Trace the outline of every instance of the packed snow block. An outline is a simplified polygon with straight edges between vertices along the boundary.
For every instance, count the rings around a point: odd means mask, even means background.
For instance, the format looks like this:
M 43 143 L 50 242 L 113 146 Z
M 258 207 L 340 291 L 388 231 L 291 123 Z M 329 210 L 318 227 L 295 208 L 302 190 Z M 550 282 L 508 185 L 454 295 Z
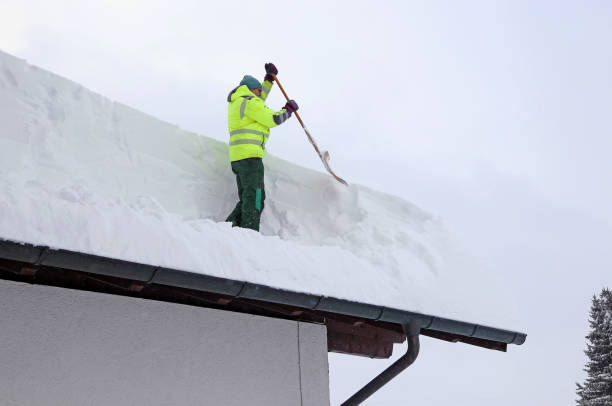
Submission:
M 243 288 L 245 282 L 241 282 L 199 274 L 189 272 L 160 268 L 153 277 L 150 282 L 162 285 L 198 290 L 206 292 L 221 294 L 232 296 L 237 296 Z
M 140 281 L 148 281 L 152 278 L 156 268 L 152 266 L 114 259 L 85 254 L 77 253 L 64 250 L 49 250 L 41 261 L 42 265 L 79 271 L 108 276 Z
M 40 247 L 36 247 L 30 244 L 26 244 L 9 241 L 0 240 L 0 258 L 33 264 L 38 261 L 44 249 Z

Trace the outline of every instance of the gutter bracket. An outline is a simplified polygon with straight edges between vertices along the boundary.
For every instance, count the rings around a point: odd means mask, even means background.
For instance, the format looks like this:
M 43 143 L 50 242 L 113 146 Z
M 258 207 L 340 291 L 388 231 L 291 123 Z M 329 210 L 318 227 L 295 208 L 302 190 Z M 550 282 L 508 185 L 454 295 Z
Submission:
M 420 331 L 420 325 L 415 321 L 411 321 L 401 325 L 407 338 L 407 350 L 405 354 L 377 376 L 342 404 L 340 406 L 355 406 L 360 404 L 412 364 L 416 359 L 419 353 L 420 345 L 419 337 Z
M 50 252 L 50 248 L 48 247 L 44 247 L 40 253 L 40 254 L 37 259 L 33 264 L 34 265 L 39 267 L 49 254 Z

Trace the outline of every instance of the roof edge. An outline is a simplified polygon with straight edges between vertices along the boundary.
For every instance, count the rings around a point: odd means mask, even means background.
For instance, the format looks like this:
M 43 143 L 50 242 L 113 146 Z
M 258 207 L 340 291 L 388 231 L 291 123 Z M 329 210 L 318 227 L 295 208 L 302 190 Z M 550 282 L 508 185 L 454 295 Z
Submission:
M 264 285 L 167 268 L 154 266 L 73 251 L 0 239 L 0 258 L 32 264 L 61 268 L 108 276 L 120 277 L 144 282 L 222 294 L 238 298 L 252 299 L 339 314 L 358 317 L 375 321 L 382 321 L 399 324 L 416 321 L 424 329 L 488 340 L 500 343 L 522 345 L 526 340 L 526 333 L 508 330 L 408 311 L 335 298 L 327 296 L 296 292 Z

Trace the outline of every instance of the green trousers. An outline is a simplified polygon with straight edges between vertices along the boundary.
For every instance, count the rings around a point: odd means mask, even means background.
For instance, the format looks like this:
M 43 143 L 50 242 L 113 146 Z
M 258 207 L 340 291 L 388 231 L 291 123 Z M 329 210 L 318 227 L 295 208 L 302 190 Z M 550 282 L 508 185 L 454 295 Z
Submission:
M 264 168 L 262 158 L 249 158 L 231 162 L 232 171 L 236 176 L 239 200 L 236 206 L 225 221 L 232 222 L 232 227 L 237 227 L 248 228 L 259 232 L 260 219 L 264 206 L 265 195 L 264 184 Z

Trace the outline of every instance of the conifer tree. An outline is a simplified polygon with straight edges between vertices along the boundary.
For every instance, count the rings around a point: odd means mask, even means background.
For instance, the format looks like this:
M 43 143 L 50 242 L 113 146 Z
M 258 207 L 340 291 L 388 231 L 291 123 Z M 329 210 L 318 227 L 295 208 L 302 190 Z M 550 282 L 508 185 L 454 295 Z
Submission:
M 612 406 L 612 293 L 608 288 L 604 288 L 598 297 L 593 296 L 589 322 L 591 330 L 586 337 L 587 341 L 585 353 L 588 359 L 585 369 L 587 376 L 584 384 L 577 384 L 577 390 L 578 398 L 576 403 L 580 406 Z

